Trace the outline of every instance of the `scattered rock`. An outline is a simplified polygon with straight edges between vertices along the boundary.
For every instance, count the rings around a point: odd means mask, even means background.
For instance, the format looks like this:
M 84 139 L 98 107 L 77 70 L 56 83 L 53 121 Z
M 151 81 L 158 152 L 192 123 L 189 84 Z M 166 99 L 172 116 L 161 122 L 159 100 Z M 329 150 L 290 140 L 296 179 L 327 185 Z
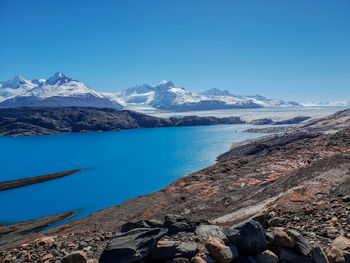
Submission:
M 277 228 L 270 228 L 269 231 L 273 233 L 274 237 L 274 239 L 272 243 L 274 245 L 289 248 L 293 248 L 294 246 L 294 244 L 292 238 L 281 228 L 275 227 Z
M 344 237 L 344 236 L 341 236 L 337 237 L 334 241 L 333 239 L 332 246 L 332 247 L 336 247 L 341 250 L 346 250 L 350 248 L 350 240 Z
M 237 248 L 233 245 L 232 247 L 229 247 L 225 245 L 224 241 L 218 238 L 211 238 L 206 242 L 205 246 L 211 255 L 217 262 L 222 263 L 229 263 L 237 258 L 238 258 L 238 252 Z
M 40 258 L 41 261 L 44 261 L 53 259 L 54 257 L 52 254 L 48 254 Z
M 306 215 L 309 215 L 313 213 L 313 208 L 309 205 L 308 205 L 304 207 L 304 211 Z
M 269 250 L 265 250 L 265 251 L 261 253 L 256 256 L 256 261 L 259 263 L 277 263 L 279 259 L 278 258 L 273 252 Z
M 74 252 L 65 256 L 61 261 L 61 263 L 85 263 L 87 262 L 87 258 L 86 254 L 82 251 L 78 251 Z
M 226 235 L 230 242 L 231 242 L 237 246 L 239 250 L 242 255 L 256 255 L 266 250 L 267 248 L 267 244 L 264 231 L 261 225 L 257 222 L 253 220 L 248 220 L 240 223 L 231 227 L 226 231 Z
M 329 251 L 327 256 L 330 263 L 345 263 L 345 259 L 342 251 L 340 250 L 336 247 L 332 247 L 330 251 Z
M 153 247 L 154 248 L 156 246 L 157 242 L 166 232 L 166 231 L 158 228 L 152 229 L 143 228 L 145 229 L 134 229 L 128 232 L 124 233 L 117 234 L 108 244 L 101 255 L 99 261 L 101 263 L 107 263 L 111 262 L 115 263 L 120 262 L 122 263 L 131 262 L 141 259 L 147 256 Z
M 40 245 L 49 245 L 55 242 L 55 241 L 54 237 L 43 237 L 36 240 L 36 242 Z

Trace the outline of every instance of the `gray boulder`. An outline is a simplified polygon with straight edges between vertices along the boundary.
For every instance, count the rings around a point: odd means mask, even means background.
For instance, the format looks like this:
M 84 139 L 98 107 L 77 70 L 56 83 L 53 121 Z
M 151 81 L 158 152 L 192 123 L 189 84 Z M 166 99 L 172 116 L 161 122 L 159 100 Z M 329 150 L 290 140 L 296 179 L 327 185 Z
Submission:
M 267 243 L 264 231 L 261 225 L 257 222 L 253 220 L 247 220 L 231 227 L 226 231 L 226 235 L 229 241 L 237 246 L 240 252 L 240 255 L 256 255 L 266 250 L 267 248 Z
M 218 238 L 222 240 L 227 241 L 227 238 L 223 231 L 223 228 L 219 226 L 201 224 L 201 225 L 198 226 L 195 231 L 195 235 L 200 239 L 203 240 L 207 240 L 210 238 L 208 237 L 213 237 Z
M 166 232 L 165 230 L 157 228 L 153 229 L 143 228 L 134 229 L 125 233 L 119 233 L 109 242 L 107 246 L 102 253 L 99 260 L 100 263 L 129 263 L 145 258 L 149 253 L 156 245 L 158 241 Z

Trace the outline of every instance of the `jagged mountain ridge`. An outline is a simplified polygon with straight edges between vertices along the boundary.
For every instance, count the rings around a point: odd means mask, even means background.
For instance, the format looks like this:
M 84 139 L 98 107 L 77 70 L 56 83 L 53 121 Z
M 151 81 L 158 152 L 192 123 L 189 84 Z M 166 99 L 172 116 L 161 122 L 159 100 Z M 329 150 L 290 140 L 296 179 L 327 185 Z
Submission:
M 250 96 L 233 95 L 226 90 L 212 89 L 199 93 L 192 92 L 175 86 L 173 82 L 169 81 L 162 81 L 157 85 L 153 86 L 145 84 L 132 87 L 116 93 L 103 93 L 97 92 L 83 83 L 66 76 L 62 72 L 58 72 L 48 79 L 35 79 L 31 81 L 25 79 L 21 76 L 14 77 L 7 81 L 0 82 L 0 107 L 56 107 L 69 107 L 73 106 L 86 107 L 101 107 L 121 109 L 123 107 L 136 104 L 163 110 L 178 111 L 207 110 L 245 108 L 276 107 L 293 106 L 301 106 L 297 103 L 278 99 L 268 99 L 260 95 Z
M 120 109 L 123 107 L 116 102 L 97 92 L 87 86 L 83 83 L 66 76 L 61 72 L 58 72 L 48 79 L 35 79 L 31 81 L 25 79 L 21 76 L 14 77 L 9 80 L 4 82 L 0 82 L 0 107 L 4 108 L 5 107 L 11 108 L 18 107 L 36 107 L 40 106 L 53 107 L 68 107 L 72 106 L 89 107 L 104 107 Z
M 279 106 L 299 106 L 301 105 L 295 102 L 276 99 L 268 99 L 260 95 L 252 96 L 243 96 L 230 94 L 227 90 L 223 91 L 215 88 L 199 93 L 192 92 L 175 86 L 171 81 L 164 81 L 155 86 L 147 85 L 149 84 L 138 85 L 116 93 L 110 94 L 104 94 L 119 103 L 126 105 L 135 104 L 139 104 L 165 110 L 183 111 L 188 110 L 202 110 L 221 109 L 244 108 L 274 107 Z

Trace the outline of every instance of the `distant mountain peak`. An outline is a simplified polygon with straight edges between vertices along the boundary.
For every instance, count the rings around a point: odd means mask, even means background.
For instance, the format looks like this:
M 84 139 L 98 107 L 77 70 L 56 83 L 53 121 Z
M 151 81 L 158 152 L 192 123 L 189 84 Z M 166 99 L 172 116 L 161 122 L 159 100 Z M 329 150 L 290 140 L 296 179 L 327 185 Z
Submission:
M 15 89 L 19 88 L 22 84 L 23 85 L 30 83 L 28 80 L 24 79 L 21 75 L 16 75 L 18 76 L 13 77 L 6 81 L 2 82 L 3 85 L 2 86 L 6 88 L 10 88 Z
M 166 80 L 163 80 L 159 82 L 157 86 L 168 87 L 174 87 L 174 83 L 170 81 Z
M 57 72 L 45 82 L 47 82 L 47 83 L 52 85 L 58 83 L 56 82 L 61 82 L 58 84 L 61 84 L 69 81 L 72 80 L 72 79 L 68 77 L 61 72 Z
M 18 75 L 13 78 L 15 80 L 24 82 L 26 80 L 22 77 L 24 76 Z

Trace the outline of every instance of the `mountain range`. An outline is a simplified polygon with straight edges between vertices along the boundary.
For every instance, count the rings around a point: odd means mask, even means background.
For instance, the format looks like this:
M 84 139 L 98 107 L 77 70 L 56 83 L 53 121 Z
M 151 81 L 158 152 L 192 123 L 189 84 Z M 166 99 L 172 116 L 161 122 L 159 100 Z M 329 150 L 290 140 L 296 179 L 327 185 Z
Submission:
M 246 108 L 275 107 L 302 106 L 298 103 L 279 99 L 269 99 L 259 95 L 251 96 L 234 95 L 226 90 L 223 91 L 215 88 L 199 93 L 192 92 L 176 86 L 170 81 L 162 81 L 157 85 L 153 86 L 145 84 L 133 87 L 114 93 L 103 93 L 97 92 L 81 82 L 68 77 L 61 72 L 58 72 L 48 79 L 42 79 L 26 80 L 21 76 L 17 76 L 7 81 L 0 82 L 0 107 L 4 108 L 23 107 L 68 107 L 72 106 L 87 107 L 113 108 L 120 109 L 132 105 L 140 105 L 154 108 L 162 110 L 179 111 L 204 110 Z
M 17 76 L 7 81 L 0 82 L 0 107 L 6 108 L 43 106 L 50 107 L 67 107 L 71 106 L 92 107 L 102 107 L 122 109 L 122 106 L 90 88 L 83 83 L 65 76 L 62 72 L 58 72 L 48 79 L 35 79 L 31 81 L 25 79 L 21 76 Z
M 201 93 L 197 93 L 177 87 L 170 81 L 163 80 L 157 86 L 146 85 L 148 84 L 138 85 L 116 93 L 106 93 L 105 95 L 111 99 L 123 105 L 134 105 L 136 104 L 165 110 L 176 111 L 204 110 L 221 109 L 252 108 L 286 106 L 300 106 L 298 103 L 294 102 L 277 99 L 268 99 L 260 95 L 252 96 L 243 96 L 230 94 L 227 90 L 223 91 L 215 88 L 205 91 Z

